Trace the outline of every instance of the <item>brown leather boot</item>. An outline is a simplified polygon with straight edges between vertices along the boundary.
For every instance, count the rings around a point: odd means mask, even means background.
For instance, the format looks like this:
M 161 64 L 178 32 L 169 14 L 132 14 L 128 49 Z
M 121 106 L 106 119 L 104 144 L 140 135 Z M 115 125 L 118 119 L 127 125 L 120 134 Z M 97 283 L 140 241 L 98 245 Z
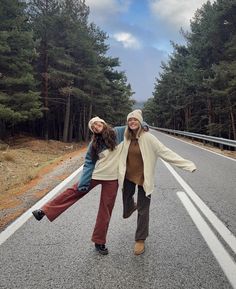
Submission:
M 135 243 L 134 249 L 134 253 L 135 255 L 139 255 L 143 253 L 144 253 L 145 249 L 145 247 L 144 240 L 137 240 Z

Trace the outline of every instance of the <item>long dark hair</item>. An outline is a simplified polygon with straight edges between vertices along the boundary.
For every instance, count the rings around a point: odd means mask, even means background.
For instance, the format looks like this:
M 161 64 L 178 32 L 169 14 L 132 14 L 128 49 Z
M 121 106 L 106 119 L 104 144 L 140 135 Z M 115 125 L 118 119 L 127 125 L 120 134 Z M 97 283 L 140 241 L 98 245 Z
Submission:
M 92 160 L 95 161 L 98 159 L 98 154 L 105 148 L 111 150 L 109 151 L 113 151 L 115 148 L 117 144 L 116 135 L 115 131 L 108 125 L 104 123 L 104 127 L 102 133 L 96 134 L 97 133 L 93 133 L 92 140 Z

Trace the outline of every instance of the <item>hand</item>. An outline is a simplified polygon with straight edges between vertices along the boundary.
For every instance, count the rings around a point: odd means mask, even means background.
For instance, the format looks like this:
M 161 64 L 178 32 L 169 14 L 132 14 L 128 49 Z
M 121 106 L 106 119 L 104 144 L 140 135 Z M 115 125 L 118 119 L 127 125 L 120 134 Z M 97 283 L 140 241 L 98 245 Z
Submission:
M 141 124 L 142 127 L 145 132 L 148 132 L 149 131 L 149 127 L 147 123 L 146 123 L 144 120 Z
M 87 186 L 81 186 L 83 187 L 78 186 L 78 190 L 79 192 L 83 192 L 83 193 L 87 192 L 89 187 Z
M 145 132 L 148 132 L 149 131 L 149 127 L 145 125 L 143 128 Z

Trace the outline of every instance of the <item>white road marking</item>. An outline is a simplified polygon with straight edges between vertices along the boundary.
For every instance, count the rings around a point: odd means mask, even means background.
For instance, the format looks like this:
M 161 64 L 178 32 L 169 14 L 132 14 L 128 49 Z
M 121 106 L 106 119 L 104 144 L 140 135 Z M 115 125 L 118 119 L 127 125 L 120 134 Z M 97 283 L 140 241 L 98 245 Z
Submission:
M 65 190 L 65 188 L 69 187 L 76 183 L 79 179 L 78 178 L 79 173 L 82 171 L 83 166 L 82 166 L 78 169 L 68 177 L 62 182 L 59 184 L 40 200 L 32 207 L 24 213 L 10 225 L 2 232 L 0 234 L 0 245 L 2 244 L 22 226 L 32 215 L 32 211 L 40 208 L 57 194 Z
M 210 228 L 206 222 L 202 217 L 188 197 L 185 192 L 177 192 L 177 194 L 190 216 L 197 227 L 202 236 L 218 262 L 220 265 L 223 271 L 227 277 L 233 288 L 236 289 L 236 264 L 213 232 Z
M 174 139 L 178 141 L 180 141 L 186 144 L 188 144 L 194 146 L 198 148 L 206 151 L 217 155 L 223 157 L 232 161 L 236 161 L 236 159 L 226 156 L 222 154 L 218 153 L 206 148 L 200 146 L 189 142 L 183 140 L 178 138 L 165 133 L 163 133 L 159 131 L 157 132 L 159 133 L 165 134 L 164 135 Z M 156 132 L 158 131 L 154 130 Z
M 236 238 L 232 233 L 224 224 L 211 210 L 201 199 L 191 188 L 171 166 L 171 165 L 163 161 L 163 162 L 178 182 L 183 188 L 187 194 L 195 204 L 201 211 L 206 217 L 212 225 L 234 252 L 236 255 Z

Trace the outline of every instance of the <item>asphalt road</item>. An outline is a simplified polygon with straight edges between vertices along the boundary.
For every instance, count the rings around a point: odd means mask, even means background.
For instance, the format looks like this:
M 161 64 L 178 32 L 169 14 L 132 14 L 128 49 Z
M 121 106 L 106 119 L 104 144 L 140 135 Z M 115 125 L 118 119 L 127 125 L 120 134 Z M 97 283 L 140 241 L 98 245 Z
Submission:
M 150 216 L 150 235 L 146 241 L 146 252 L 140 256 L 133 256 L 134 235 L 136 226 L 136 212 L 127 220 L 122 219 L 121 193 L 118 194 L 109 230 L 108 239 L 109 254 L 105 256 L 99 255 L 94 249 L 93 244 L 90 240 L 94 225 L 99 201 L 99 188 L 95 189 L 68 210 L 51 224 L 45 217 L 40 223 L 31 218 L 3 243 L 0 247 L 0 288 L 9 289 L 21 288 L 26 289 L 68 288 L 73 289 L 137 289 L 141 288 L 162 289 L 227 289 L 236 288 L 236 238 L 236 194 L 235 161 L 183 142 L 158 132 L 153 132 L 163 143 L 184 157 L 190 159 L 196 163 L 197 171 L 193 173 L 186 172 L 175 168 L 175 177 L 165 164 L 159 159 L 156 169 L 156 191 L 152 196 Z

